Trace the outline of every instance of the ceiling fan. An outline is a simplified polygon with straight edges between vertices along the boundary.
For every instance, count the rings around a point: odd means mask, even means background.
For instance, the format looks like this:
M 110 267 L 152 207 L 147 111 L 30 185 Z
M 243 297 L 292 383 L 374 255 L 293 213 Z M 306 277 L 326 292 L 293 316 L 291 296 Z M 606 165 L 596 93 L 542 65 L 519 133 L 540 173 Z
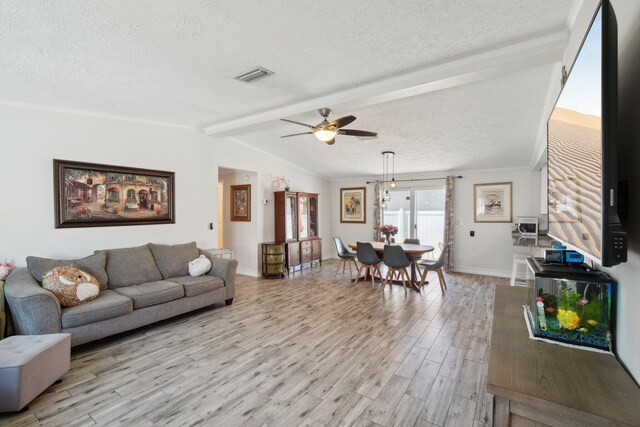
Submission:
M 283 138 L 301 135 L 313 134 L 318 139 L 330 145 L 334 144 L 336 135 L 358 136 L 365 137 L 376 137 L 378 133 L 352 129 L 341 129 L 345 126 L 356 120 L 355 116 L 351 115 L 340 118 L 330 122 L 326 118 L 333 112 L 328 108 L 322 108 L 317 110 L 324 119 L 322 122 L 314 126 L 286 119 L 280 119 L 283 121 L 301 125 L 311 129 L 310 132 L 292 134 L 281 136 Z

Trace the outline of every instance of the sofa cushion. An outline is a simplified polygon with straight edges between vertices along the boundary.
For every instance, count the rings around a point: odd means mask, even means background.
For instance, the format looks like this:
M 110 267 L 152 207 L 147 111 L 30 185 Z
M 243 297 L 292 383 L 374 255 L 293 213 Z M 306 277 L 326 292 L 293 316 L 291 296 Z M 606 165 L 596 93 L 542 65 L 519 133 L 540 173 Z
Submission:
M 84 304 L 72 307 L 63 308 L 61 319 L 63 328 L 71 328 L 108 319 L 124 315 L 133 311 L 133 301 L 129 298 L 121 295 L 111 290 L 103 290 L 97 298 Z
M 221 278 L 213 276 L 183 276 L 169 279 L 170 281 L 178 283 L 184 287 L 185 296 L 188 297 L 199 295 L 208 292 L 224 287 L 224 282 Z
M 183 286 L 175 282 L 161 280 L 159 281 L 149 282 L 115 289 L 115 292 L 130 298 L 133 300 L 133 308 L 136 309 L 159 304 L 183 297 L 185 294 Z
M 142 283 L 162 280 L 162 275 L 147 244 L 139 247 L 123 248 L 106 250 L 107 256 L 106 270 L 109 277 L 109 288 L 114 289 L 126 286 L 137 285 Z
M 27 257 L 27 265 L 29 270 L 33 276 L 38 282 L 43 282 L 43 274 L 57 267 L 66 266 L 70 266 L 78 268 L 92 275 L 98 281 L 101 290 L 107 289 L 108 283 L 108 277 L 106 269 L 106 264 L 107 254 L 103 251 L 99 251 L 87 257 L 75 260 L 58 260 L 31 256 Z
M 198 248 L 195 242 L 190 243 L 174 245 L 163 245 L 150 243 L 149 247 L 155 259 L 155 261 L 164 279 L 181 276 L 189 275 L 188 263 L 199 256 Z

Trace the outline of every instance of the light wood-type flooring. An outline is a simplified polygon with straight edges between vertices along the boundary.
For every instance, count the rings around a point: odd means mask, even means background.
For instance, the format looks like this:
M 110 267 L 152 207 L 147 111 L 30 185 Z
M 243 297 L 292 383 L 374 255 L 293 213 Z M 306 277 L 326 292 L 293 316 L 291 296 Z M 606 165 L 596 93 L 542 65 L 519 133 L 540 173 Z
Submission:
M 239 276 L 234 305 L 203 310 L 72 350 L 71 369 L 60 384 L 52 386 L 23 413 L 0 415 L 0 425 L 21 426 L 38 425 L 57 426 L 96 425 L 325 426 L 489 426 L 492 420 L 492 398 L 485 391 L 494 289 L 496 285 L 507 285 L 506 279 L 464 274 L 447 274 L 448 290 L 442 297 L 435 273 L 428 273 L 431 283 L 420 293 L 395 285 L 380 292 L 380 283 L 350 283 L 348 273 L 334 277 L 336 261 L 328 261 L 322 266 L 277 281 Z

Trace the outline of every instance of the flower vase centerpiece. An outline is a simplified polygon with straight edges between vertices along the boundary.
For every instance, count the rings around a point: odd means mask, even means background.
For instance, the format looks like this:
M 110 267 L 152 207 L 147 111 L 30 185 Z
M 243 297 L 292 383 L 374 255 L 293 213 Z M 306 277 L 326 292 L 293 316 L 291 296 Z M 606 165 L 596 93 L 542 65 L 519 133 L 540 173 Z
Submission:
M 398 232 L 398 227 L 393 225 L 381 225 L 379 229 L 380 233 L 385 236 L 385 243 L 389 245 L 391 244 L 391 236 L 395 236 Z

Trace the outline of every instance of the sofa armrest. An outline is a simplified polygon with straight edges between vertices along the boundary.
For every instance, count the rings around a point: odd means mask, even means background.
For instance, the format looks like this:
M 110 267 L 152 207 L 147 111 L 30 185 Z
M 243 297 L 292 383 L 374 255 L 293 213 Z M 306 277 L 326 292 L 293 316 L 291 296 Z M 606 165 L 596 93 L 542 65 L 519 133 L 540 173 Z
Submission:
M 213 256 L 209 253 L 200 249 L 199 248 L 199 253 L 206 256 L 212 262 L 212 269 L 206 274 L 222 278 L 224 282 L 226 290 L 226 299 L 228 300 L 234 298 L 235 288 L 235 280 L 238 261 L 233 259 L 227 259 Z
M 57 333 L 61 332 L 61 308 L 59 302 L 53 294 L 39 285 L 27 268 L 17 268 L 7 277 L 4 287 L 5 297 L 10 309 L 16 334 L 33 335 Z

